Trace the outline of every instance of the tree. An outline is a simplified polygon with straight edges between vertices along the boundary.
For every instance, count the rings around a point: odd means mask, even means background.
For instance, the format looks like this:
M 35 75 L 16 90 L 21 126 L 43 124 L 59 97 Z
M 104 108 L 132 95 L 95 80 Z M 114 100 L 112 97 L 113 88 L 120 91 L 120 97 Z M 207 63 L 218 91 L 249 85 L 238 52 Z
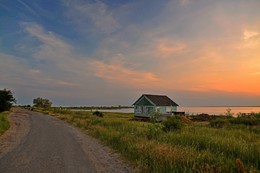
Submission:
M 0 90 L 0 112 L 11 110 L 9 109 L 11 108 L 13 103 L 16 103 L 16 101 L 11 91 L 6 89 L 2 89 L 4 90 Z
M 50 103 L 50 100 L 38 97 L 38 98 L 33 99 L 33 102 L 34 106 L 39 107 L 41 107 L 46 108 L 51 107 L 52 103 L 51 101 Z

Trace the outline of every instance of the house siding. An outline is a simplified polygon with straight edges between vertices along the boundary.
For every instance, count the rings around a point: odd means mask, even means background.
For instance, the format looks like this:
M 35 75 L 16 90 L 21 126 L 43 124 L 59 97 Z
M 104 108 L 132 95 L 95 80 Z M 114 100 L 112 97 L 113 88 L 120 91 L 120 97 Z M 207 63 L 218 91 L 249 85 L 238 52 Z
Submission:
M 136 105 L 134 108 L 135 116 L 143 116 L 150 117 L 151 114 L 155 111 L 155 107 L 153 106 L 148 106 Z
M 157 106 L 156 109 L 157 111 L 159 108 L 159 113 L 163 114 L 167 114 L 171 112 L 176 112 L 177 111 L 177 107 L 175 106 Z

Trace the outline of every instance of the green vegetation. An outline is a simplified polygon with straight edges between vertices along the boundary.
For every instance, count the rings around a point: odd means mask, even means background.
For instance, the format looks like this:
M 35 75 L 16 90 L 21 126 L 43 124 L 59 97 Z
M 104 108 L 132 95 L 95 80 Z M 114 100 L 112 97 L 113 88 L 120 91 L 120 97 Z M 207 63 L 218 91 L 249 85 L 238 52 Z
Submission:
M 183 122 L 181 118 L 179 117 L 181 116 L 175 116 L 167 118 L 167 120 L 163 122 L 164 127 L 163 128 L 164 131 L 167 132 L 176 130 L 180 130 L 182 128 L 183 124 Z
M 133 120 L 133 114 L 117 113 L 103 113 L 103 117 L 98 117 L 87 111 L 72 111 L 61 109 L 44 110 L 49 114 L 80 128 L 84 131 L 100 140 L 120 153 L 132 163 L 135 165 L 138 172 L 212 172 L 216 173 L 225 172 L 260 172 L 260 138 L 259 128 L 259 124 L 250 123 L 250 129 L 248 123 L 237 124 L 237 122 L 245 122 L 238 118 L 226 117 L 214 119 L 219 121 L 212 123 L 206 121 L 200 122 L 190 121 L 188 117 L 182 118 L 173 118 L 168 120 L 164 123 L 148 122 L 137 121 Z M 259 121 L 259 113 L 254 115 L 254 121 Z
M 38 107 L 47 108 L 51 107 L 52 103 L 51 101 L 50 103 L 50 100 L 38 97 L 38 98 L 33 99 L 33 102 L 34 106 Z
M 8 129 L 10 125 L 9 126 L 9 122 L 7 116 L 8 116 L 10 112 L 6 112 L 8 111 L 0 113 L 0 136 Z
M 12 104 L 16 102 L 15 98 L 13 96 L 12 92 L 10 90 L 4 89 L 2 90 L 0 90 L 0 112 L 7 111 L 9 111 L 11 109 L 12 105 Z

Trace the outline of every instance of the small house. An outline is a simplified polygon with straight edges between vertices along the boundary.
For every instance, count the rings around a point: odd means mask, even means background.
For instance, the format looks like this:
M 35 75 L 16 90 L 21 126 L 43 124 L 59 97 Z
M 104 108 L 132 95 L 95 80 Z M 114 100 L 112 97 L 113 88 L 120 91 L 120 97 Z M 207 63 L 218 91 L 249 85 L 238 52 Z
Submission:
M 178 104 L 177 104 L 168 97 L 164 95 L 156 95 L 144 94 L 133 104 L 134 106 L 134 111 L 135 117 L 149 117 L 155 112 L 157 112 L 161 114 L 162 115 L 170 115 L 177 111 L 177 108 Z

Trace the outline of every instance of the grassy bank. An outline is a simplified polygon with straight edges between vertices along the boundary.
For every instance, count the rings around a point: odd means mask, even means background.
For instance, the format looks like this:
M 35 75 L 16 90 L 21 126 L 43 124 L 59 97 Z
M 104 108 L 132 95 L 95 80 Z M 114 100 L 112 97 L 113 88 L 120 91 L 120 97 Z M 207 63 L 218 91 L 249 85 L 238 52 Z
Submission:
M 7 116 L 11 113 L 9 112 L 5 111 L 7 112 L 1 112 L 0 115 L 0 136 L 10 127 L 9 122 Z
M 97 138 L 120 153 L 132 163 L 136 166 L 139 172 L 244 172 L 259 172 L 260 168 L 260 136 L 259 131 L 243 127 L 234 123 L 220 128 L 212 127 L 209 122 L 194 122 L 186 123 L 181 129 L 167 132 L 163 132 L 163 124 L 159 123 L 142 122 L 133 120 L 133 114 L 113 113 L 105 113 L 103 118 L 94 116 L 89 112 L 84 111 L 80 112 L 56 109 L 45 111 L 45 112 L 80 128 L 89 134 Z M 254 126 L 254 128 L 259 128 L 259 126 Z

